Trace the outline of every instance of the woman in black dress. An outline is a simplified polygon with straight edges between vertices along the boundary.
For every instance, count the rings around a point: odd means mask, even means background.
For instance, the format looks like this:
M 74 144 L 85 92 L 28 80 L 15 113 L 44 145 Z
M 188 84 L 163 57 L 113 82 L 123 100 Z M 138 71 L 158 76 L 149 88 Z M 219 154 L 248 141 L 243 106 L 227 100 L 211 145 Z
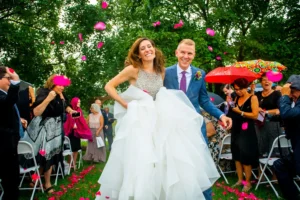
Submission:
M 57 75 L 51 75 L 48 79 L 44 86 L 44 88 L 40 89 L 39 93 L 33 106 L 33 112 L 35 117 L 28 126 L 27 131 L 26 137 L 24 137 L 24 140 L 32 144 L 34 151 L 37 156 L 37 161 L 43 170 L 44 171 L 45 185 L 44 183 L 45 192 L 50 193 L 54 191 L 50 182 L 50 178 L 52 171 L 52 166 L 57 164 L 62 161 L 63 139 L 64 139 L 63 126 L 64 114 L 65 112 L 72 113 L 76 112 L 70 106 L 66 105 L 67 100 L 63 93 L 64 87 L 70 84 L 70 83 L 66 77 Z
M 247 80 L 243 78 L 241 78 L 234 81 L 233 85 L 237 96 L 235 102 L 236 107 L 232 108 L 230 113 L 233 120 L 232 132 L 231 143 L 231 149 L 234 162 L 235 160 L 236 170 L 238 175 L 238 179 L 237 183 L 232 186 L 236 187 L 243 184 L 243 171 L 245 174 L 246 182 L 243 189 L 244 192 L 248 192 L 251 188 L 251 178 L 252 166 L 258 165 L 258 143 L 256 134 L 254 121 L 257 119 L 259 106 L 257 97 L 248 93 L 247 88 L 249 84 Z

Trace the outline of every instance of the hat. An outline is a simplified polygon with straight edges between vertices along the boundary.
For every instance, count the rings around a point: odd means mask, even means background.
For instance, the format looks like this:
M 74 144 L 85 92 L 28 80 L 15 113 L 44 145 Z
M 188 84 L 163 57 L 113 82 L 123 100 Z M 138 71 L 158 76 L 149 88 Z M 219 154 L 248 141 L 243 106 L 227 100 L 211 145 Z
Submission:
M 291 89 L 295 89 L 300 91 L 300 76 L 298 75 L 296 75 L 292 80 L 290 87 Z
M 296 75 L 294 74 L 292 75 L 288 78 L 287 83 L 291 83 L 296 79 L 298 78 L 296 77 L 300 77 L 300 75 Z

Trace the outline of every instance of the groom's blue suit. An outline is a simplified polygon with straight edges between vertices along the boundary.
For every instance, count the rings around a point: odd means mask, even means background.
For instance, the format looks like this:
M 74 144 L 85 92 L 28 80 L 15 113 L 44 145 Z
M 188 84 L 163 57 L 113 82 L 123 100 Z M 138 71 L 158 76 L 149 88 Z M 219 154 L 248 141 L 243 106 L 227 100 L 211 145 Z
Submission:
M 205 81 L 204 82 L 205 73 L 204 71 L 198 68 L 191 66 L 192 75 L 191 78 L 189 85 L 188 85 L 186 94 L 198 113 L 200 114 L 200 106 L 207 112 L 211 115 L 218 119 L 224 114 L 217 108 L 214 105 L 210 100 L 210 99 L 207 93 Z M 174 89 L 179 90 L 179 84 L 177 72 L 177 64 L 173 65 L 173 66 L 166 68 L 165 76 L 164 81 L 164 86 L 168 89 Z M 203 192 L 203 193 L 206 199 L 207 200 L 213 199 L 212 198 L 212 191 L 213 190 L 209 189 Z M 206 125 L 204 122 L 201 128 L 201 131 L 207 143 L 208 143 L 208 140 L 206 134 Z M 195 77 L 197 71 L 201 71 L 202 76 L 198 81 Z

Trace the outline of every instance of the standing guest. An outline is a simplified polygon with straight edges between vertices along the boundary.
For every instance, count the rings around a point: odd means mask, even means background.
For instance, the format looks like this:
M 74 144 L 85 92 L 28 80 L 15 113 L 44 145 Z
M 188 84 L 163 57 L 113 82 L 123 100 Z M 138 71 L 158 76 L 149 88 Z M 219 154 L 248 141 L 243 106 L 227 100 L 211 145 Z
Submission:
M 289 161 L 281 159 L 275 161 L 273 167 L 279 183 L 284 198 L 288 200 L 300 200 L 300 194 L 299 192 L 294 184 L 293 179 L 296 174 L 300 176 L 300 123 L 299 125 L 300 117 L 300 99 L 299 101 L 300 93 L 300 77 L 293 77 L 292 82 L 284 85 L 281 91 L 282 95 L 279 102 L 280 116 L 284 121 L 286 137 L 290 139 L 293 151 L 293 153 L 290 157 Z M 295 103 L 294 107 L 291 106 L 294 101 Z
M 19 77 L 16 72 L 11 72 L 11 68 L 0 66 L 0 108 L 1 112 L 0 119 L 0 131 L 1 135 L 0 150 L 0 155 L 2 162 L 0 166 L 0 178 L 2 181 L 1 183 L 5 192 L 4 193 L 3 200 L 15 200 L 19 199 L 19 166 L 18 155 L 17 148 L 20 137 L 21 132 L 23 131 L 19 114 L 16 104 L 18 97 L 19 84 L 20 82 Z
M 76 113 L 67 115 L 67 119 L 65 123 L 64 124 L 64 131 L 65 135 L 69 137 L 71 145 L 71 148 L 73 153 L 74 169 L 76 169 L 76 164 L 78 153 L 78 152 L 81 148 L 81 138 L 84 139 L 88 139 L 89 141 L 93 141 L 92 137 L 92 133 L 87 124 L 84 118 L 83 113 L 80 107 L 80 103 L 81 103 L 80 99 L 78 97 L 74 97 L 71 101 L 71 105 L 72 109 L 76 111 Z M 70 159 L 69 162 L 70 164 Z
M 242 192 L 248 192 L 251 188 L 251 178 L 252 166 L 256 166 L 258 163 L 259 154 L 258 151 L 258 143 L 256 134 L 254 121 L 257 119 L 258 113 L 258 101 L 256 96 L 248 93 L 247 88 L 249 84 L 247 80 L 243 78 L 241 78 L 234 81 L 233 84 L 237 97 L 235 100 L 236 107 L 232 108 L 230 113 L 233 120 L 233 124 L 231 134 L 231 150 L 233 159 L 235 162 L 236 169 L 238 177 L 238 181 L 231 187 L 236 187 L 243 184 L 243 172 L 245 173 L 246 183 L 245 182 Z
M 113 129 L 112 125 L 115 119 L 114 120 L 114 116 L 113 114 L 109 112 L 109 108 L 107 106 L 104 110 L 105 112 L 106 117 L 107 115 L 108 121 L 108 126 L 105 132 L 105 136 L 107 137 L 109 145 L 109 151 L 111 151 L 111 147 L 113 142 Z
M 225 95 L 228 96 L 229 96 L 233 99 L 235 99 L 236 95 L 236 94 L 233 89 L 231 85 L 230 84 L 226 84 L 221 87 L 221 88 Z
M 17 103 L 17 104 L 20 114 L 21 117 L 27 120 L 28 124 L 29 124 L 33 116 L 32 115 L 31 105 L 35 102 L 35 96 L 33 87 L 29 85 L 30 84 L 22 80 L 20 83 L 19 94 L 19 99 Z
M 102 109 L 102 103 L 100 99 L 98 97 L 95 101 L 95 102 L 99 107 L 103 117 L 104 121 L 104 125 L 103 129 L 104 133 L 104 137 L 106 137 L 105 134 L 108 127 L 108 118 L 106 114 L 105 113 L 104 109 Z
M 280 125 L 279 110 L 278 106 L 278 102 L 282 94 L 278 91 L 275 91 L 271 88 L 273 83 L 267 77 L 265 72 L 261 77 L 260 80 L 263 90 L 255 93 L 258 99 L 259 103 L 259 111 L 263 117 L 265 116 L 264 122 L 262 123 L 258 121 L 256 124 L 256 131 L 258 140 L 260 156 L 267 156 L 272 147 L 274 139 L 283 133 Z
M 56 165 L 63 160 L 62 152 L 63 148 L 63 140 L 64 136 L 63 131 L 63 124 L 64 116 L 65 112 L 70 113 L 76 113 L 71 107 L 67 105 L 67 101 L 65 96 L 63 93 L 65 86 L 70 86 L 70 81 L 67 77 L 59 75 L 51 75 L 47 80 L 43 88 L 41 88 L 34 104 L 33 105 L 33 111 L 35 118 L 33 118 L 27 130 L 27 137 L 23 139 L 31 143 L 37 156 L 37 161 L 42 169 L 44 173 L 45 182 L 44 186 L 45 188 L 45 192 L 49 194 L 54 192 L 50 179 L 52 171 L 52 166 Z
M 95 162 L 105 162 L 106 160 L 106 150 L 105 146 L 98 148 L 97 146 L 97 142 L 96 137 L 101 137 L 104 142 L 104 135 L 103 131 L 104 121 L 102 113 L 98 104 L 94 103 L 95 104 L 92 104 L 90 109 L 91 113 L 89 115 L 87 119 L 88 124 L 91 130 L 93 137 L 93 141 L 89 141 L 88 144 L 86 153 L 83 158 L 85 160 Z

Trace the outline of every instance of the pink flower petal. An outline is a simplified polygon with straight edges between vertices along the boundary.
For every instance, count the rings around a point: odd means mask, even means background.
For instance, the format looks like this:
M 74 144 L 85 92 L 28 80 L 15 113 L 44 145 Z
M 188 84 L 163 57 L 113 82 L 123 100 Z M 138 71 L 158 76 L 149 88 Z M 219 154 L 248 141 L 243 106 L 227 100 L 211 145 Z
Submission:
M 220 61 L 221 60 L 223 59 L 219 56 L 216 56 L 216 60 Z
M 101 196 L 101 192 L 99 191 L 97 191 L 96 194 L 96 196 Z
M 104 1 L 101 3 L 102 9 L 107 9 L 108 5 L 108 2 Z
M 242 130 L 247 130 L 248 128 L 248 122 L 244 122 L 243 124 L 242 122 Z M 244 183 L 247 184 L 247 183 L 248 182 Z
M 180 19 L 179 24 L 183 25 L 184 24 L 182 20 L 181 21 Z
M 266 77 L 267 77 L 269 81 L 276 82 L 278 82 L 283 78 L 283 74 L 280 72 L 275 72 L 271 70 L 266 73 Z
M 55 41 L 51 41 L 51 44 L 54 45 L 55 43 Z
M 154 22 L 153 25 L 155 27 L 158 25 Z
M 41 149 L 39 152 L 39 153 L 41 156 L 45 156 L 46 152 L 45 150 Z
M 85 55 L 83 55 L 81 59 L 83 60 L 81 61 L 86 61 L 86 59 L 87 59 Z
M 225 55 L 228 53 L 226 52 L 222 53 Z
M 210 101 L 214 102 L 215 99 L 212 97 L 210 97 Z
M 99 30 L 105 30 L 106 28 L 106 24 L 103 22 L 99 22 L 95 24 L 94 29 Z
M 105 196 L 106 200 L 107 199 L 111 198 L 109 196 Z
M 47 199 L 49 200 L 55 200 L 55 197 L 51 197 L 49 198 Z
M 66 43 L 64 41 L 60 41 L 60 45 L 61 43 L 62 45 Z
M 212 52 L 213 50 L 214 49 L 210 46 L 208 46 L 208 50 Z
M 228 194 L 226 193 L 228 192 L 224 191 L 222 193 L 224 196 Z
M 161 24 L 160 20 L 159 22 L 158 20 L 156 23 L 157 26 L 160 26 Z
M 35 172 L 31 177 L 33 181 L 36 181 L 40 178 L 39 177 Z
M 99 42 L 97 45 L 98 50 L 99 49 L 103 47 L 102 46 L 104 45 L 104 42 Z
M 83 40 L 82 33 L 79 33 L 78 36 L 80 41 L 82 42 Z
M 213 29 L 209 28 L 208 29 L 207 27 L 206 32 L 208 35 L 213 37 L 215 35 L 215 31 Z

